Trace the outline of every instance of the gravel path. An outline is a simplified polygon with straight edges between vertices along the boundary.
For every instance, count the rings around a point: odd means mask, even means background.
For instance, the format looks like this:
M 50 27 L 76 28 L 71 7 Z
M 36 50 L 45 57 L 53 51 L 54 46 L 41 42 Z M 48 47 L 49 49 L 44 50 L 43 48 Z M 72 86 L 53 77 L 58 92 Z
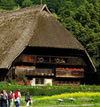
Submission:
M 69 105 L 56 105 L 44 106 L 40 105 L 42 106 L 29 106 L 32 107 L 81 107 L 79 106 L 84 107 L 88 107 L 95 106 L 93 107 L 97 106 L 100 106 L 100 104 L 81 104 L 77 105 L 79 104 L 73 105 L 67 104 Z M 19 106 L 22 107 L 26 107 L 24 106 Z

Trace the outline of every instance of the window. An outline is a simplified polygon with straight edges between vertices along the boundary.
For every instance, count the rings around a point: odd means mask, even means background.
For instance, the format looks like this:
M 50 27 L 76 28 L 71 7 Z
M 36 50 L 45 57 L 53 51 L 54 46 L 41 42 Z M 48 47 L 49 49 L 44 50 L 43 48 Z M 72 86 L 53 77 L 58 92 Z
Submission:
M 36 78 L 36 84 L 44 84 L 44 78 Z

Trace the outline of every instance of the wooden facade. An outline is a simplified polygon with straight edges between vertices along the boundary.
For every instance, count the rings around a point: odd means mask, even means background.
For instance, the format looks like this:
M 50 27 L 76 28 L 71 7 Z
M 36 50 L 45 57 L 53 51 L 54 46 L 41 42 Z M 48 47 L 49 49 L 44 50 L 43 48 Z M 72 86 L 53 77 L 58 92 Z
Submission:
M 59 55 L 52 54 L 54 53 L 50 54 L 44 53 L 47 52 L 47 49 L 43 48 L 41 49 L 31 48 L 33 50 L 35 50 L 35 52 L 30 51 L 29 52 L 30 48 L 26 47 L 28 48 L 18 57 L 16 59 L 13 63 L 11 69 L 13 77 L 15 77 L 14 74 L 16 75 L 18 73 L 23 73 L 30 81 L 33 80 L 35 86 L 36 85 L 44 85 L 45 83 L 49 83 L 53 85 L 59 85 L 76 84 L 80 84 L 83 80 L 85 75 L 84 71 L 85 73 L 86 64 L 82 56 L 76 55 L 68 55 L 66 56 L 62 54 L 62 57 L 59 53 Z M 41 52 L 40 54 L 38 51 L 42 52 L 40 51 L 43 50 L 42 54 Z M 51 52 L 52 49 L 51 48 L 49 52 Z M 55 54 L 56 50 L 56 48 L 54 52 Z M 58 49 L 59 51 L 61 50 L 59 49 Z M 10 74 L 11 76 L 11 73 Z

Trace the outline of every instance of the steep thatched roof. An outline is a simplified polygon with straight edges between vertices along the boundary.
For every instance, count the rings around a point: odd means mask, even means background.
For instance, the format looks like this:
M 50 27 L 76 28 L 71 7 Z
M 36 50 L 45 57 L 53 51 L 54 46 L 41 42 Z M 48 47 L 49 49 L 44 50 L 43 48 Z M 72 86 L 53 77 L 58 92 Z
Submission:
M 72 36 L 72 34 L 65 29 L 51 14 L 48 9 L 46 5 L 40 5 L 42 6 L 37 6 L 23 9 L 11 12 L 5 13 L 0 13 L 0 68 L 6 68 L 10 67 L 10 66 L 16 57 L 24 50 L 26 46 L 38 47 L 42 47 L 59 48 L 65 48 L 76 49 L 85 51 L 84 47 L 80 44 L 80 42 L 76 40 L 76 38 Z M 91 63 L 93 66 L 92 62 Z
M 51 15 L 45 12 L 41 12 L 43 13 L 39 14 L 37 26 L 37 29 L 35 29 L 35 35 L 33 36 L 32 37 L 29 43 L 29 46 L 33 46 L 46 47 L 64 48 L 71 48 L 84 50 L 83 46 L 79 43 L 80 42 L 75 39 L 77 38 L 74 38 L 70 32 L 69 32 Z

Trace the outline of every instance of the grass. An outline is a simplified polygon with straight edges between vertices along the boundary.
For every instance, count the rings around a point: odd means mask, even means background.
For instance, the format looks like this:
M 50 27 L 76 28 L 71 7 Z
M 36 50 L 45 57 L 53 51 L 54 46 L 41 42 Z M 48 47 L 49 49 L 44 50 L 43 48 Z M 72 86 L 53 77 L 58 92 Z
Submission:
M 92 97 L 99 96 L 100 98 L 100 93 L 98 92 L 77 92 L 73 93 L 65 93 L 57 95 L 49 96 L 45 96 L 41 98 L 36 99 L 39 100 L 44 100 L 47 99 L 45 100 L 50 99 L 55 99 L 62 98 L 75 97 Z
M 34 106 L 35 107 L 100 107 L 100 105 L 58 105 L 56 106 Z M 34 107 L 32 106 L 30 106 L 30 107 Z
M 40 96 L 31 96 L 31 98 L 33 101 L 32 105 L 30 106 L 34 107 L 32 106 L 37 107 L 61 107 L 59 106 L 68 107 L 75 107 L 73 106 L 81 107 L 85 106 L 86 107 L 100 107 L 100 95 L 96 95 L 98 94 L 96 93 L 93 94 L 92 92 L 91 96 L 89 92 L 86 97 L 82 92 L 82 95 L 81 93 L 79 97 L 79 92 L 76 97 L 76 93 L 71 94 L 74 96 L 68 97 L 70 96 L 65 97 L 67 95 L 65 94 L 63 94 L 51 96 L 44 96 L 46 97 Z M 25 106 L 24 95 L 22 98 L 21 105 Z M 57 100 L 59 99 L 62 99 L 62 101 Z M 64 95 L 64 97 L 62 97 L 60 96 Z M 68 94 L 70 93 L 66 93 Z M 46 99 L 47 98 L 49 99 Z

